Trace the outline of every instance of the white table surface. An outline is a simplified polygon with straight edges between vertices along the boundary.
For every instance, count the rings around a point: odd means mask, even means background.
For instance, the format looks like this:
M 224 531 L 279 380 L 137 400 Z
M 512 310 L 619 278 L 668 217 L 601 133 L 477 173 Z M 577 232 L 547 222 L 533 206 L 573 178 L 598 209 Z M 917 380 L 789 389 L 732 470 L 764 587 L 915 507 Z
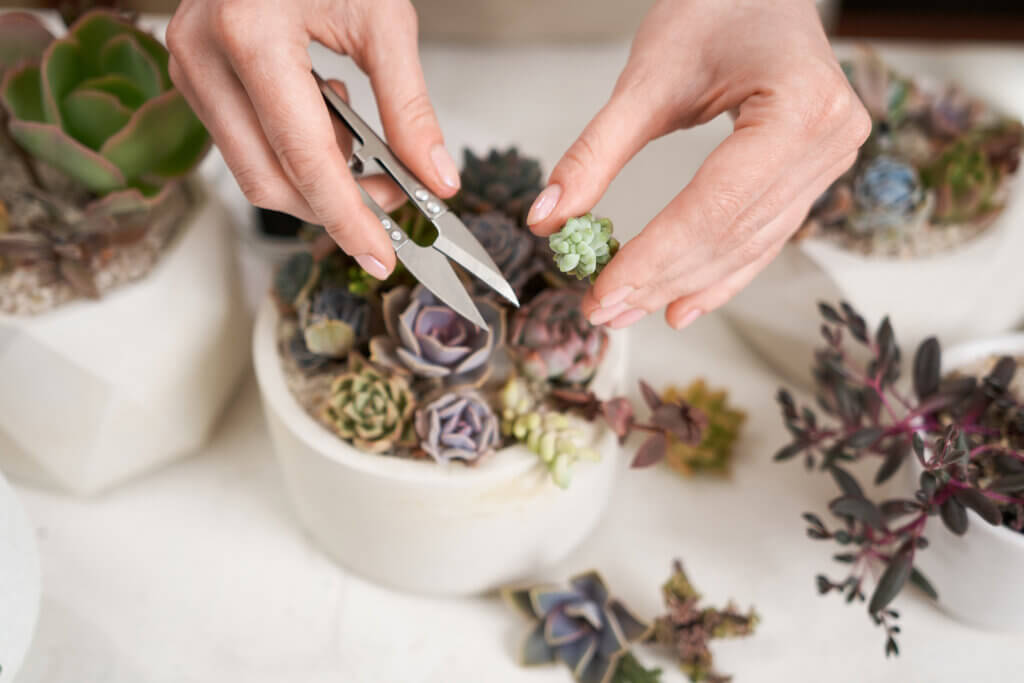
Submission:
M 380 588 L 335 566 L 303 536 L 287 503 L 263 419 L 255 380 L 244 383 L 210 444 L 201 453 L 99 499 L 82 501 L 19 486 L 19 492 L 37 528 L 45 593 L 36 641 L 19 678 L 24 683 L 223 683 L 327 683 L 560 683 L 571 679 L 564 668 L 522 670 L 514 663 L 514 646 L 526 624 L 494 598 L 443 600 L 404 595 Z M 902 613 L 901 658 L 883 658 L 883 633 L 870 623 L 863 606 L 847 606 L 835 596 L 818 597 L 812 577 L 824 569 L 839 576 L 842 568 L 829 562 L 833 547 L 806 540 L 800 512 L 821 509 L 834 493 L 826 478 L 770 462 L 772 453 L 786 439 L 773 399 L 777 381 L 714 314 L 676 335 L 654 316 L 634 327 L 633 376 L 683 384 L 700 375 L 729 388 L 735 401 L 749 412 L 731 480 L 683 479 L 662 468 L 630 473 L 622 480 L 604 520 L 586 546 L 540 578 L 559 580 L 576 571 L 599 567 L 615 592 L 646 616 L 660 612 L 659 587 L 678 555 L 710 601 L 719 604 L 734 596 L 743 607 L 754 603 L 764 619 L 754 637 L 714 644 L 718 666 L 741 682 L 1004 681 L 1024 679 L 1024 637 L 980 632 L 954 622 L 917 594 L 902 595 L 895 605 Z M 515 143 L 550 167 L 609 93 L 629 46 L 621 45 L 520 50 L 423 46 L 424 68 L 451 149 Z M 641 153 L 622 173 L 598 207 L 626 235 L 634 234 L 690 178 L 700 161 L 729 130 L 727 121 L 718 120 L 700 130 L 670 136 Z M 899 63 L 954 75 L 1024 114 L 1024 49 L 907 47 L 890 53 Z M 343 59 L 314 52 L 320 71 L 347 77 L 357 110 L 372 111 L 368 86 Z M 667 661 L 666 683 L 686 680 Z

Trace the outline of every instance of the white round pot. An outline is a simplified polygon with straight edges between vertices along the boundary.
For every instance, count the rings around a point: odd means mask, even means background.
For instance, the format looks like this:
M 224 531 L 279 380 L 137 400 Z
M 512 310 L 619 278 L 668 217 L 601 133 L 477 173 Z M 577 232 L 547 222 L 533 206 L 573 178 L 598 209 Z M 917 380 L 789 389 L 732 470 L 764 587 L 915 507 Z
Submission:
M 0 460 L 0 468 L 15 478 L 77 494 L 93 494 L 198 449 L 205 440 L 248 363 L 249 321 L 237 275 L 231 224 L 216 196 L 197 187 L 199 199 L 153 270 L 139 281 L 121 286 L 97 301 L 75 301 L 38 316 L 0 315 Z
M 276 455 L 298 518 L 313 539 L 342 565 L 378 583 L 413 592 L 449 595 L 474 595 L 527 576 L 566 557 L 593 531 L 606 507 L 617 475 L 618 445 L 614 434 L 602 425 L 587 425 L 587 435 L 602 457 L 599 463 L 579 462 L 574 467 L 571 484 L 566 491 L 555 486 L 537 456 L 520 446 L 502 449 L 471 468 L 456 462 L 450 465 L 360 452 L 329 431 L 304 410 L 288 389 L 277 346 L 278 313 L 271 299 L 265 300 L 258 316 L 254 339 L 254 362 Z M 621 390 L 625 371 L 625 339 L 617 334 L 591 388 L 600 396 L 607 397 Z
M 819 330 L 822 321 L 816 303 L 849 301 L 873 327 L 889 314 L 904 352 L 910 355 L 925 337 L 936 334 L 946 346 L 971 338 L 1006 333 L 1024 321 L 1024 271 L 1019 262 L 1024 246 L 1024 171 L 1013 180 L 1007 205 L 994 224 L 975 239 L 933 257 L 905 261 L 860 255 L 822 239 L 812 238 L 786 246 L 775 261 L 723 309 L 738 334 L 789 381 L 807 387 L 812 384 L 813 351 L 823 345 Z
M 931 518 L 925 534 L 930 546 L 916 554 L 915 563 L 931 582 L 938 593 L 938 603 L 946 612 L 965 623 L 984 628 L 1003 631 L 1024 632 L 1024 589 L 1019 581 L 1024 566 L 1024 535 L 1006 527 L 990 525 L 972 510 L 968 510 L 969 523 L 967 532 L 961 537 L 950 532 L 938 518 Z M 943 371 L 948 372 L 971 364 L 992 355 L 1024 356 L 1024 333 L 965 343 L 943 353 Z M 917 458 L 910 458 L 912 466 L 908 468 L 908 486 L 916 490 L 921 471 Z
M 40 569 L 34 531 L 15 494 L 0 474 L 0 616 L 0 683 L 13 682 L 30 646 L 38 615 L 41 590 Z

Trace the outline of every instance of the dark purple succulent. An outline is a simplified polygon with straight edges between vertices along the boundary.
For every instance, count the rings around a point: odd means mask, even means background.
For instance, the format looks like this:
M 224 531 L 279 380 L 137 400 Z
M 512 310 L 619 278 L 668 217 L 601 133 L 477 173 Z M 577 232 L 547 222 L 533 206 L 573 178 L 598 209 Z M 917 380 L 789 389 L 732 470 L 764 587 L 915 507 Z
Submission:
M 615 675 L 619 661 L 627 654 L 630 643 L 643 641 L 651 632 L 651 627 L 639 619 L 619 600 L 611 597 L 600 575 L 593 571 L 571 578 L 568 588 L 545 586 L 504 590 L 502 595 L 514 609 L 536 621 L 522 645 L 521 660 L 524 665 L 551 663 L 560 660 L 569 667 L 577 681 L 588 683 L 610 683 Z
M 370 342 L 371 357 L 374 361 L 385 366 L 409 372 L 420 377 L 437 379 L 452 383 L 478 383 L 485 378 L 490 365 L 489 360 L 503 338 L 505 329 L 503 312 L 497 306 L 485 300 L 474 301 L 488 326 L 487 330 L 478 328 L 440 301 L 421 284 L 411 290 L 403 286 L 386 293 L 383 298 L 383 315 L 388 335 L 375 337 Z
M 535 256 L 535 237 L 506 214 L 495 211 L 491 211 L 483 214 L 467 214 L 462 217 L 465 224 L 483 246 L 518 296 L 522 296 L 524 286 L 529 279 L 542 270 L 544 266 Z M 474 278 L 471 285 L 474 296 L 490 296 L 493 290 Z
M 447 463 L 457 459 L 471 464 L 495 449 L 500 441 L 499 423 L 497 417 L 485 399 L 473 389 L 459 389 L 443 395 L 419 409 L 415 417 L 415 427 L 420 440 L 420 447 L 438 463 Z

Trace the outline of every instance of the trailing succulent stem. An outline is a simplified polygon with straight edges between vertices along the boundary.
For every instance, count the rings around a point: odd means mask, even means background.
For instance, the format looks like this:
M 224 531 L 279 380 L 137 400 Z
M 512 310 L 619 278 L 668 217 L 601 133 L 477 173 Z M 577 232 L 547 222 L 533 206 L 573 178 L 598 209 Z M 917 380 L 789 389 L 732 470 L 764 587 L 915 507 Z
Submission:
M 838 581 L 819 575 L 816 582 L 820 593 L 839 592 L 849 602 L 867 602 L 870 618 L 886 630 L 886 654 L 897 654 L 898 613 L 888 607 L 909 581 L 934 599 L 937 592 L 914 565 L 915 554 L 928 546 L 924 534 L 931 516 L 938 515 L 949 531 L 960 536 L 968 530 L 968 508 L 992 525 L 1004 524 L 1017 531 L 1024 531 L 1024 407 L 1010 386 L 1018 365 L 1012 357 L 995 359 L 985 376 L 941 375 L 941 348 L 933 337 L 920 344 L 912 361 L 912 394 L 903 393 L 898 383 L 902 373 L 902 354 L 888 318 L 871 334 L 864 318 L 845 302 L 837 308 L 821 303 L 825 347 L 816 354 L 815 375 L 822 420 L 812 408 L 799 408 L 787 390 L 778 393 L 782 416 L 794 440 L 775 454 L 777 462 L 802 457 L 807 467 L 828 471 L 841 492 L 828 508 L 839 524 L 831 529 L 815 514 L 805 513 L 810 538 L 833 541 L 845 548 L 833 559 L 850 567 L 846 577 Z M 874 483 L 886 482 L 912 457 L 922 470 L 917 488 L 911 496 L 874 502 L 843 464 L 870 458 L 879 461 Z M 868 351 L 869 362 L 858 365 L 847 347 L 848 338 Z M 872 591 L 868 585 L 875 572 L 881 573 Z

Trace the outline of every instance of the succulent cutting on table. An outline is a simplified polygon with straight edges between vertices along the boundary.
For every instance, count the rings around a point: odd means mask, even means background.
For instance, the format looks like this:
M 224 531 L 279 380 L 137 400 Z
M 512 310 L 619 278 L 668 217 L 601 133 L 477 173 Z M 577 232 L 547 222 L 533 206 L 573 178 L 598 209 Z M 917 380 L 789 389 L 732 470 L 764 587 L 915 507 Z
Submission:
M 950 248 L 981 233 L 1000 213 L 1008 198 L 1009 184 L 1018 169 L 1024 130 L 1020 121 L 995 111 L 982 100 L 967 94 L 956 85 L 902 76 L 887 66 L 877 54 L 864 48 L 854 58 L 843 63 L 844 71 L 873 119 L 873 129 L 852 168 L 838 180 L 816 201 L 796 239 L 820 234 L 856 251 L 884 256 L 921 257 Z
M 0 310 L 11 313 L 38 313 L 77 297 L 95 298 L 118 285 L 144 276 L 156 262 L 194 200 L 189 186 L 181 181 L 197 165 L 209 147 L 209 136 L 168 76 L 168 51 L 154 38 L 115 12 L 96 10 L 77 19 L 64 37 L 55 38 L 33 16 L 20 13 L 0 14 L 0 70 L 3 74 L 0 95 L 6 119 L 0 129 L 0 205 L 5 219 L 0 222 Z

